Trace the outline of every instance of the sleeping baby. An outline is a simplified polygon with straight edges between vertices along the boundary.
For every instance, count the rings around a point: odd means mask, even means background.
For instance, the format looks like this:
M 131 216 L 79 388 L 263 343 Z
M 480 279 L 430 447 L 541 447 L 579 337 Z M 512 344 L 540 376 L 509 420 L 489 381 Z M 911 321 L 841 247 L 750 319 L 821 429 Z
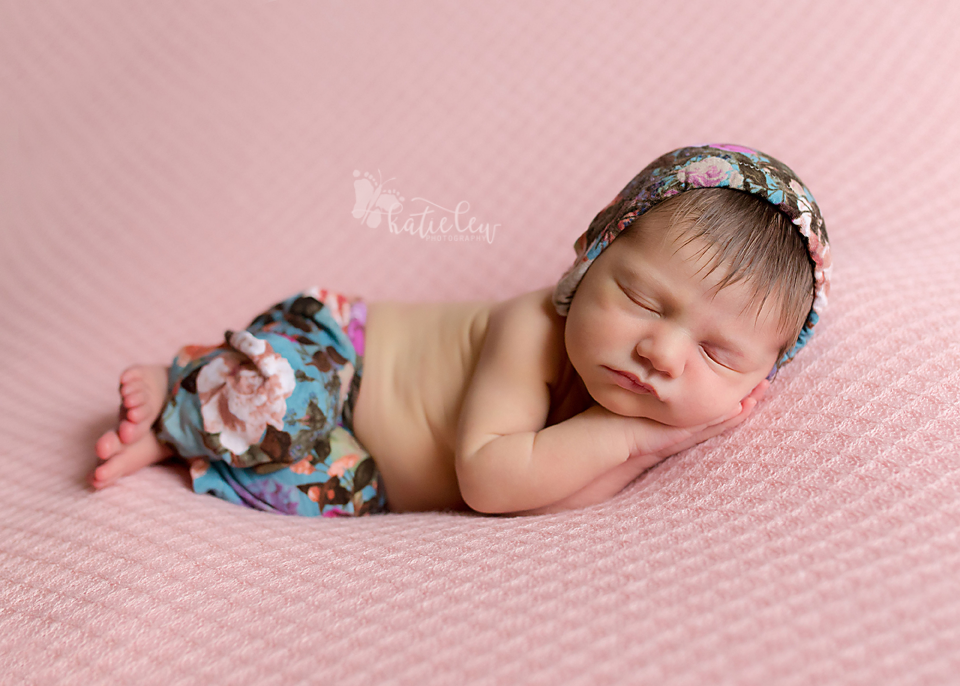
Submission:
M 485 513 L 543 513 L 587 506 L 611 498 L 642 472 L 668 456 L 738 425 L 750 414 L 779 368 L 805 346 L 827 302 L 831 259 L 824 225 L 814 198 L 791 170 L 766 154 L 733 144 L 681 148 L 651 162 L 598 214 L 575 244 L 576 260 L 556 285 L 500 302 L 428 303 L 370 302 L 315 288 L 281 302 L 217 345 L 183 347 L 169 366 L 135 366 L 120 375 L 121 421 L 95 444 L 100 463 L 89 479 L 97 490 L 140 468 L 174 455 L 188 460 L 194 490 L 257 509 L 286 514 L 334 516 L 413 511 L 469 509 Z

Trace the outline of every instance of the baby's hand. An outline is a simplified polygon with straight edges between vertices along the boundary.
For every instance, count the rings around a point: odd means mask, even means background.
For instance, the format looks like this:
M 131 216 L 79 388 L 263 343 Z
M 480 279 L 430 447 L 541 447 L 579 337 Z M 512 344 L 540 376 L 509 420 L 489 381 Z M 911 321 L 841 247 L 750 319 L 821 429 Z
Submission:
M 524 512 L 524 514 L 540 514 L 580 508 L 603 502 L 618 493 L 644 471 L 667 457 L 699 443 L 740 424 L 753 410 L 770 384 L 764 380 L 742 401 L 738 412 L 708 425 L 684 428 L 672 427 L 647 419 L 618 416 L 627 426 L 634 443 L 634 451 L 625 462 L 605 473 L 568 497 L 546 506 Z M 616 417 L 597 404 L 585 412 Z
M 630 456 L 630 460 L 641 459 L 652 465 L 669 456 L 693 446 L 737 426 L 747 418 L 762 398 L 770 384 L 765 379 L 754 388 L 748 396 L 741 401 L 739 411 L 710 424 L 691 427 L 671 427 L 646 420 L 641 420 L 647 422 L 638 433 L 635 451 Z

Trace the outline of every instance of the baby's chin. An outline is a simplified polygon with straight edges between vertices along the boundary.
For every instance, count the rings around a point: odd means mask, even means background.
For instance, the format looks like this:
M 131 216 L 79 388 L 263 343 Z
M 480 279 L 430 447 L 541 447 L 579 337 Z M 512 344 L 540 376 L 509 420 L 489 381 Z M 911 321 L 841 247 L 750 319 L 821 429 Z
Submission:
M 651 419 L 670 426 L 685 428 L 716 424 L 736 414 L 738 406 L 733 406 L 726 408 L 719 407 L 701 408 L 664 408 L 662 413 L 652 412 Z
M 716 408 L 677 408 L 657 400 L 650 398 L 650 402 L 641 404 L 625 402 L 616 398 L 606 398 L 604 402 L 594 399 L 599 404 L 609 411 L 622 416 L 649 419 L 668 426 L 680 428 L 694 427 L 716 423 L 733 413 L 733 409 L 726 411 Z

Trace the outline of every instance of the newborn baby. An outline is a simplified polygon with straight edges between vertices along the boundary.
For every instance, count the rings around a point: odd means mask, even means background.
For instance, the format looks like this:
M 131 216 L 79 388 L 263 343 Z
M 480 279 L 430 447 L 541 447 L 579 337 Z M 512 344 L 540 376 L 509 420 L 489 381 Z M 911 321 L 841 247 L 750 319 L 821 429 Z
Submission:
M 831 262 L 825 227 L 812 195 L 785 165 L 766 155 L 738 145 L 712 145 L 678 149 L 650 163 L 599 213 L 576 243 L 577 260 L 556 285 L 500 302 L 434 303 L 367 302 L 319 289 L 296 295 L 257 317 L 245 331 L 228 332 L 220 346 L 185 346 L 170 366 L 135 366 L 121 374 L 121 422 L 97 441 L 96 453 L 103 462 L 90 477 L 98 490 L 145 466 L 175 454 L 188 460 L 195 491 L 271 512 L 326 516 L 467 508 L 484 513 L 541 513 L 586 506 L 613 496 L 644 470 L 675 453 L 739 424 L 750 414 L 778 369 L 806 343 L 826 303 Z

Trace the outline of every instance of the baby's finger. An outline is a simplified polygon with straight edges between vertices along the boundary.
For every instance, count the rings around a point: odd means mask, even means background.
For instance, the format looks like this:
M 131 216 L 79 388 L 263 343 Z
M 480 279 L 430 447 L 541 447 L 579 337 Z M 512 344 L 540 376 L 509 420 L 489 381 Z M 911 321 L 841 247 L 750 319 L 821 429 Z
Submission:
M 736 409 L 714 421 L 691 430 L 692 433 L 697 433 L 701 430 L 719 426 L 740 416 L 744 410 L 744 406 L 748 399 L 740 402 Z
M 770 382 L 767 380 L 763 380 L 748 394 L 747 398 L 752 398 L 758 402 L 762 399 L 770 385 Z
M 739 425 L 752 413 L 770 385 L 768 381 L 764 380 L 754 388 L 748 396 L 744 398 L 735 410 L 711 423 L 687 428 L 688 437 L 658 451 L 653 455 L 662 459 L 700 443 Z
M 734 416 L 720 421 L 723 423 L 718 423 L 693 427 L 688 430 L 689 434 L 686 438 L 679 441 L 654 453 L 655 456 L 662 459 L 700 443 L 724 432 L 742 421 L 741 412 Z
M 770 384 L 768 380 L 762 380 L 740 403 L 737 409 L 721 417 L 715 421 L 702 427 L 694 427 L 693 433 L 708 427 L 713 428 L 723 427 L 724 429 L 733 427 L 737 425 L 747 417 L 761 400 Z

